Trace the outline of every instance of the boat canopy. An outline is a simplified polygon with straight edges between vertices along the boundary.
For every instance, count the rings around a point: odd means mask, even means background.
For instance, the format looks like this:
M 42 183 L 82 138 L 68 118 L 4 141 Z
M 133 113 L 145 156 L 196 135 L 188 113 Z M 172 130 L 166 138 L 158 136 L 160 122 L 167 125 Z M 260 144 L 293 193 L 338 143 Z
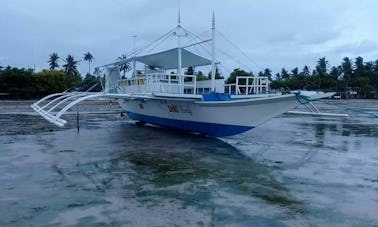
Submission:
M 145 64 L 150 66 L 168 70 L 171 69 L 178 69 L 178 48 L 174 48 L 172 49 L 161 52 L 156 53 L 142 56 L 138 56 L 134 58 L 129 59 L 117 62 L 116 65 L 125 63 L 130 62 L 134 59 L 134 60 Z M 182 67 L 197 66 L 211 65 L 211 61 L 205 58 L 195 54 L 187 50 L 182 48 L 181 58 L 182 60 Z

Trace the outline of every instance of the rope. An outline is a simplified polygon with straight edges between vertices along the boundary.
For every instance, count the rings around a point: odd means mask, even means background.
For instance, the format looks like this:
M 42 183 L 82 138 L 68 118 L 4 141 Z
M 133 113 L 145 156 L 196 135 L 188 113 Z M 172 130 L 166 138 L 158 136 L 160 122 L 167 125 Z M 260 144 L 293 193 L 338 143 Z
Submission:
M 259 68 L 262 70 L 264 70 L 264 68 L 262 67 L 250 58 L 246 53 L 242 51 L 240 47 L 239 47 L 231 41 L 224 36 L 226 35 L 224 35 L 220 32 L 217 30 L 216 31 L 222 38 L 228 42 L 235 48 L 241 52 L 245 57 Z
M 238 64 L 242 66 L 243 67 L 244 67 L 250 71 L 252 71 L 250 67 L 237 59 L 232 57 L 231 55 L 222 50 L 218 48 L 216 48 L 217 51 L 230 59 L 234 61 Z
M 187 33 L 195 37 L 200 41 L 204 41 L 199 37 L 201 36 L 210 31 L 211 30 L 206 30 L 203 32 L 199 34 L 201 35 L 196 35 L 196 34 L 182 27 L 183 30 Z
M 236 59 L 232 58 L 232 56 L 231 56 L 222 50 L 218 48 L 216 48 L 217 51 L 227 57 L 234 61 L 238 64 L 249 69 L 250 69 L 249 67 Z M 189 31 L 186 30 L 189 35 L 188 36 L 189 38 L 195 42 L 199 42 L 195 39 L 201 40 L 200 38 L 193 33 Z M 202 43 L 198 45 L 205 51 L 207 55 L 211 55 L 210 51 L 204 47 L 203 43 Z M 223 65 L 223 67 L 228 73 L 231 71 L 227 70 Z M 210 46 L 209 42 L 204 44 Z M 206 31 L 202 33 L 209 32 L 207 31 Z
M 193 48 L 201 55 L 204 56 L 206 56 L 206 53 L 204 55 L 203 53 L 199 47 L 197 46 L 199 45 L 195 45 L 195 46 L 190 47 Z M 195 43 L 198 42 L 194 37 L 189 34 L 187 37 L 189 40 L 190 41 Z M 201 46 L 203 48 L 200 43 L 199 46 Z M 204 51 L 206 52 L 206 50 Z
M 154 41 L 146 45 L 141 47 L 129 52 L 128 55 L 136 55 L 140 53 L 144 50 L 158 42 L 163 39 L 166 38 L 166 37 L 171 35 L 172 33 L 176 28 L 175 26 L 174 28 L 169 31 Z
M 237 59 L 233 57 L 232 56 L 221 49 L 216 47 L 216 51 L 222 54 L 226 57 L 235 62 L 243 67 L 249 69 L 247 70 L 252 71 L 250 67 Z M 185 33 L 186 32 L 199 40 L 201 40 L 201 38 L 195 34 L 185 29 Z M 204 49 L 207 54 L 211 55 L 210 51 L 207 50 L 201 43 L 200 46 Z M 235 44 L 232 45 L 235 47 L 244 54 Z M 222 35 L 224 39 L 232 44 L 232 42 L 228 40 Z M 207 30 L 202 33 L 203 34 L 204 34 L 210 31 L 208 30 Z M 209 47 L 210 47 L 210 44 L 208 43 L 204 43 Z M 254 61 L 250 59 L 252 62 Z M 246 56 L 247 58 L 249 57 L 247 56 Z M 218 33 L 220 34 L 219 31 Z M 260 68 L 262 68 L 261 66 Z M 226 71 L 228 71 L 227 69 Z
M 195 42 L 204 41 L 199 37 L 197 36 L 193 33 L 187 30 L 184 30 L 188 33 L 188 37 L 194 41 Z M 207 53 L 207 54 L 211 56 L 211 55 L 210 51 L 205 48 L 202 44 L 202 43 L 198 45 Z M 190 35 L 192 36 L 189 36 Z
M 183 30 L 185 32 L 189 35 L 191 35 L 196 38 L 192 39 L 195 41 L 193 42 L 199 42 L 204 41 L 204 40 L 200 38 L 202 36 L 210 30 L 206 30 L 203 32 L 199 34 L 201 35 L 197 35 L 190 31 L 182 27 L 181 27 Z M 196 40 L 197 39 L 199 40 Z
M 163 42 L 169 38 L 170 38 L 170 36 L 166 36 L 166 38 L 165 36 L 163 40 L 162 38 L 159 42 L 156 42 L 154 46 L 152 46 L 149 50 L 145 52 L 145 54 L 149 54 L 150 53 L 158 46 Z
M 219 66 L 225 70 L 228 75 L 232 74 L 231 73 L 223 64 L 218 64 Z

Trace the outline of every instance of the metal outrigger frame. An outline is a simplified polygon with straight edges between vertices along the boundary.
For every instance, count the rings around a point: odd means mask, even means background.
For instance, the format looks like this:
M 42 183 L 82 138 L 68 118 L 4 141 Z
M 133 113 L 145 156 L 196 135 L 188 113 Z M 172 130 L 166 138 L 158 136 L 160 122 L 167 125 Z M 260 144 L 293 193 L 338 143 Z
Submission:
M 101 92 L 96 93 L 92 92 L 64 92 L 62 93 L 58 93 L 49 95 L 32 104 L 31 106 L 33 110 L 34 110 L 44 118 L 48 121 L 58 126 L 62 127 L 68 122 L 60 117 L 68 110 L 75 105 L 85 100 L 98 98 L 105 97 L 109 97 L 109 94 L 105 94 Z
M 320 112 L 318 108 L 310 101 L 306 103 L 301 103 L 310 111 L 295 111 L 297 110 L 288 111 L 288 113 L 292 114 L 309 115 L 316 116 L 333 117 L 344 117 L 348 118 L 349 116 L 348 114 L 338 113 L 330 113 Z

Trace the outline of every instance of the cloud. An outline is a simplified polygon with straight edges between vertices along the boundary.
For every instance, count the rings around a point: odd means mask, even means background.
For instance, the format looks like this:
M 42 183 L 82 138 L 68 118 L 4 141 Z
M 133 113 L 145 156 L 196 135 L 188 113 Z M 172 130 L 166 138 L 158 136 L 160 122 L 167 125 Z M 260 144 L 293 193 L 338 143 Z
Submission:
M 331 48 L 329 52 L 336 54 L 347 55 L 345 56 L 352 55 L 359 55 L 368 53 L 373 52 L 377 52 L 378 48 L 378 44 L 375 42 L 367 40 L 365 40 L 365 41 L 357 43 L 354 43 L 344 44 Z
M 240 0 L 236 1 L 214 0 L 205 1 L 197 0 L 181 0 L 181 15 L 183 26 L 197 34 L 210 29 L 212 10 L 216 13 L 216 27 L 254 60 L 259 66 L 248 60 L 237 56 L 234 57 L 255 71 L 259 69 L 268 67 L 278 72 L 282 67 L 291 67 L 307 65 L 314 65 L 319 57 L 327 56 L 331 62 L 338 62 L 345 55 L 359 55 L 373 58 L 377 48 L 378 32 L 376 28 L 378 1 L 366 0 L 358 4 L 351 0 L 342 0 L 328 1 L 324 0 L 304 1 L 290 0 L 280 1 L 272 0 L 258 1 Z M 39 69 L 46 68 L 49 53 L 56 52 L 63 58 L 72 53 L 77 59 L 82 58 L 83 53 L 89 51 L 96 57 L 92 65 L 101 65 L 109 62 L 132 49 L 134 34 L 138 35 L 136 42 L 138 46 L 147 44 L 174 27 L 177 22 L 177 2 L 170 0 L 146 0 L 134 1 L 114 0 L 110 1 L 88 0 L 57 0 L 53 1 L 37 0 L 30 1 L 18 0 L 1 0 L 0 5 L 0 56 L 7 56 L 1 63 L 22 67 L 35 66 Z M 235 52 L 218 38 L 218 47 L 229 53 Z M 230 70 L 237 65 L 225 59 L 224 65 L 229 65 Z M 87 65 L 83 62 L 80 68 L 82 73 L 86 73 Z

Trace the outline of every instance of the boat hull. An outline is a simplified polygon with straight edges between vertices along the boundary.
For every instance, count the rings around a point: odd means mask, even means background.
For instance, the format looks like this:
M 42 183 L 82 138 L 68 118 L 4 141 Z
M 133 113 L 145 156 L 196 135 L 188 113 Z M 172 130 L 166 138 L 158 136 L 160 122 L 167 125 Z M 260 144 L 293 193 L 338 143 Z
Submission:
M 131 119 L 152 124 L 157 126 L 198 133 L 210 136 L 217 137 L 231 136 L 245 132 L 299 105 L 300 104 L 294 94 L 280 96 L 226 101 L 201 101 L 193 99 L 176 99 L 160 97 L 150 97 L 134 99 L 124 99 L 120 100 L 120 105 L 126 112 Z
M 221 137 L 230 136 L 242 133 L 249 130 L 254 127 L 248 126 L 229 125 L 223 124 L 211 123 L 192 121 L 181 120 L 164 118 L 134 113 L 132 112 L 127 112 L 128 116 L 135 121 L 139 121 L 144 122 L 166 128 L 174 129 L 188 132 L 192 132 L 215 137 Z

